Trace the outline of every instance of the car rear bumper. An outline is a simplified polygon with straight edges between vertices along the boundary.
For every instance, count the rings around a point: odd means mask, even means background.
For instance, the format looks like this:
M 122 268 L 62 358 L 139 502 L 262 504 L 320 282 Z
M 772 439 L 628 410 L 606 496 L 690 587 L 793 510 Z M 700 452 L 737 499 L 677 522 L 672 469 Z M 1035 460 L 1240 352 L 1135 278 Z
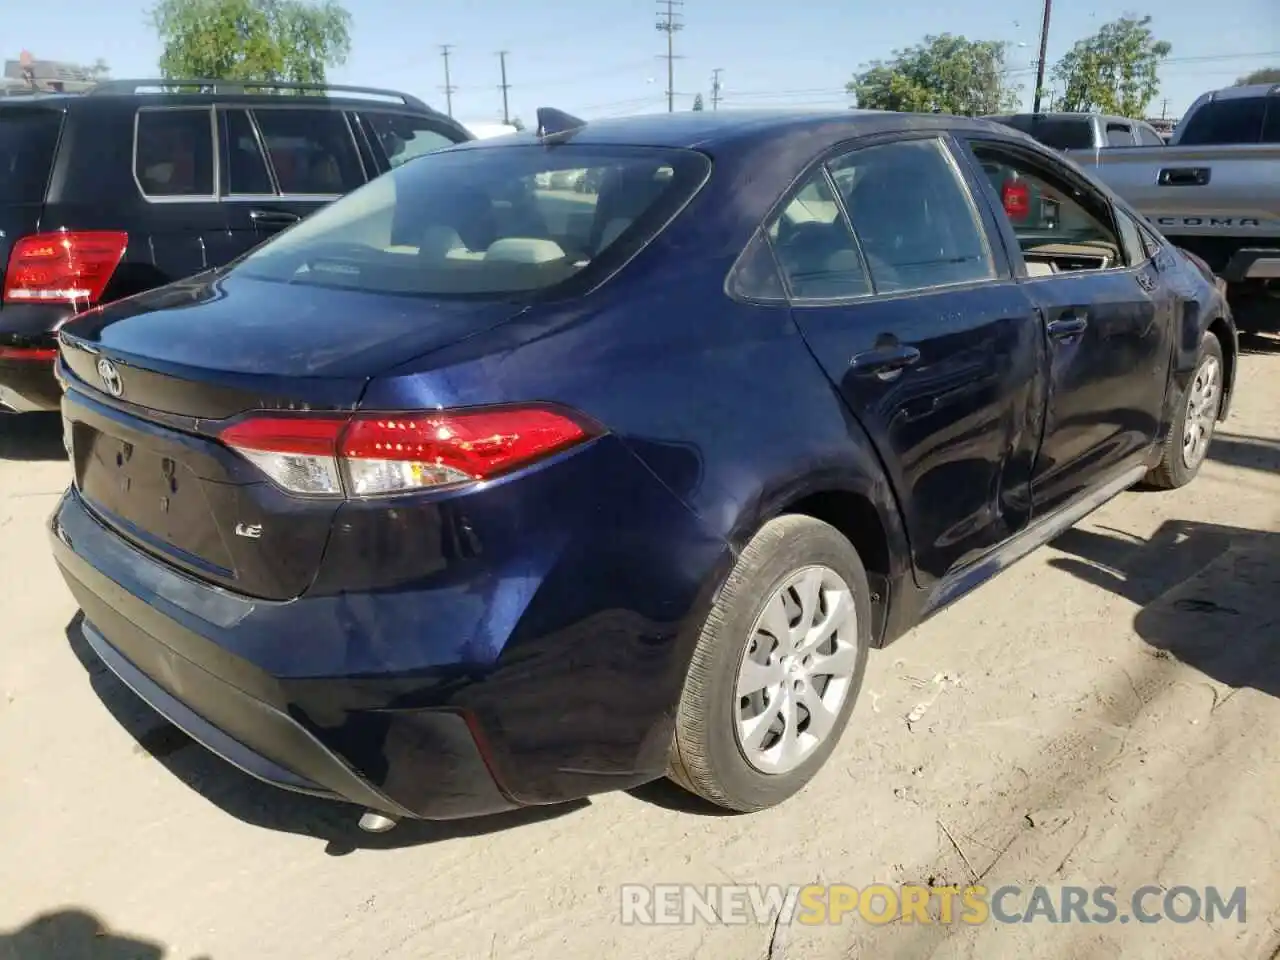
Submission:
M 78 627 L 87 643 L 110 670 L 160 714 L 212 752 L 259 779 L 285 789 L 349 802 L 396 817 L 447 819 L 497 812 L 519 806 L 502 793 L 490 772 L 464 713 L 441 709 L 376 709 L 337 711 L 338 723 L 325 724 L 320 700 L 369 699 L 356 680 L 344 691 L 341 680 L 293 685 L 271 675 L 202 636 L 158 608 L 176 599 L 189 608 L 193 584 L 145 556 L 99 525 L 73 491 L 67 491 L 49 523 L 55 559 L 84 616 Z M 210 595 L 205 613 L 215 620 L 224 619 L 234 598 L 199 587 Z M 121 573 L 129 588 L 104 574 L 99 566 Z M 131 591 L 141 587 L 156 591 L 145 599 Z M 363 758 L 365 770 L 352 763 L 352 754 Z
M 40 304 L 10 304 L 0 310 L 0 406 L 20 412 L 57 410 L 62 389 L 54 376 L 54 361 L 35 351 L 49 351 L 56 347 L 55 331 L 74 313 L 69 307 Z M 6 351 L 15 351 L 17 356 L 12 358 L 1 355 Z M 32 356 L 20 356 L 30 350 Z
M 54 362 L 48 359 L 12 359 L 0 357 L 0 406 L 18 412 L 31 412 L 57 410 L 60 404 L 61 388 L 54 375 Z

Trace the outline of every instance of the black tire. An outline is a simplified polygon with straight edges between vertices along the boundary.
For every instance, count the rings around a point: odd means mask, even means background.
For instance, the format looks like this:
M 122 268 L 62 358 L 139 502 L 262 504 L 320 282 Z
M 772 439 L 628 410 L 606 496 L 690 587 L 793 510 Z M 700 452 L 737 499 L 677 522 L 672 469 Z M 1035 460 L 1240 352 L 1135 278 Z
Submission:
M 1213 332 L 1205 332 L 1196 359 L 1196 369 L 1189 384 L 1187 397 L 1183 400 L 1163 446 L 1161 462 L 1147 474 L 1146 483 L 1155 488 L 1167 490 L 1185 486 L 1195 478 L 1203 464 L 1213 437 L 1213 430 L 1221 410 L 1225 385 L 1225 367 L 1221 344 Z M 1205 453 L 1192 463 L 1188 463 L 1184 453 L 1184 437 L 1195 385 L 1210 362 L 1216 363 L 1219 383 L 1212 419 L 1208 421 Z
M 717 805 L 739 812 L 750 812 L 774 806 L 801 790 L 823 765 L 839 741 L 861 688 L 871 642 L 871 598 L 865 568 L 852 544 L 835 528 L 809 516 L 787 515 L 771 520 L 747 543 L 705 622 L 692 659 L 678 710 L 667 776 L 685 789 Z M 736 730 L 738 704 L 737 677 L 753 629 L 767 602 L 791 575 L 815 564 L 825 566 L 843 579 L 853 600 L 856 617 L 856 638 L 845 638 L 856 644 L 856 660 L 849 688 L 830 733 L 799 766 L 783 774 L 765 773 L 749 763 L 740 747 Z

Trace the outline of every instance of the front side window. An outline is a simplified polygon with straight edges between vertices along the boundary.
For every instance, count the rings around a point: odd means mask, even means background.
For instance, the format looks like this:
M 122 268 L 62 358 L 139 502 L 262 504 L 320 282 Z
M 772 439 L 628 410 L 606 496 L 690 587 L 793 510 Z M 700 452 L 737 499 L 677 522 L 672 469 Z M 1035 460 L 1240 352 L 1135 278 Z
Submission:
M 281 193 L 285 195 L 333 196 L 347 193 L 364 183 L 365 179 L 355 144 L 345 116 L 340 111 L 283 107 L 255 109 L 254 114 Z
M 996 276 L 984 229 L 959 171 L 942 141 L 932 138 L 896 142 L 859 149 L 831 163 L 830 169 L 866 261 L 876 292 L 897 292 L 983 280 Z
M 440 127 L 427 118 L 379 112 L 364 113 L 363 118 L 391 167 L 395 168 L 418 156 L 448 147 L 457 142 L 456 137 L 447 135 Z
M 1137 127 L 1140 145 L 1147 146 L 1165 146 L 1165 141 L 1155 129 L 1144 124 Z
M 140 109 L 136 121 L 135 156 L 135 176 L 144 195 L 150 198 L 212 197 L 214 193 L 214 155 L 211 111 L 207 108 L 177 109 Z
M 1145 262 L 1150 256 L 1140 228 L 1136 221 L 1122 210 L 1117 210 L 1116 215 L 1127 264 L 1131 266 L 1137 266 Z
M 1050 169 L 1000 145 L 975 143 L 972 149 L 987 176 L 997 204 L 1004 212 L 1017 238 L 1030 274 L 1035 275 L 1071 270 L 1116 268 L 1126 262 L 1125 247 L 1112 224 L 1110 206 L 1102 195 L 1073 184 Z
M 703 154 L 685 150 L 564 144 L 559 146 L 475 147 L 433 153 L 384 174 L 255 250 L 232 271 L 277 282 L 431 297 L 510 297 L 551 290 L 582 274 L 586 284 L 602 278 L 656 235 L 702 185 L 711 165 Z M 573 173 L 573 189 L 559 186 L 564 173 Z

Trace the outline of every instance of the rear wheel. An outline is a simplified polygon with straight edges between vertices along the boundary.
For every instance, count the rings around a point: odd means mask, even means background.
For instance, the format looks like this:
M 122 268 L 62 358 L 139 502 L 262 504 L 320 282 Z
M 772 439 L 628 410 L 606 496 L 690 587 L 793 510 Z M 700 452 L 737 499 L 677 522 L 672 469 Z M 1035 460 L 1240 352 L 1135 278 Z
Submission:
M 834 527 L 808 516 L 789 515 L 772 520 L 754 537 L 741 554 L 702 630 L 681 697 L 668 774 L 679 785 L 722 807 L 745 812 L 776 805 L 800 790 L 818 771 L 839 741 L 861 686 L 870 646 L 870 596 L 865 569 L 853 546 Z
M 1172 489 L 1186 485 L 1197 475 L 1207 455 L 1222 405 L 1224 393 L 1224 365 L 1221 345 L 1214 333 L 1206 332 L 1201 343 L 1195 372 L 1187 388 L 1187 395 L 1166 439 L 1160 464 L 1149 473 L 1147 479 L 1150 484 L 1163 489 Z

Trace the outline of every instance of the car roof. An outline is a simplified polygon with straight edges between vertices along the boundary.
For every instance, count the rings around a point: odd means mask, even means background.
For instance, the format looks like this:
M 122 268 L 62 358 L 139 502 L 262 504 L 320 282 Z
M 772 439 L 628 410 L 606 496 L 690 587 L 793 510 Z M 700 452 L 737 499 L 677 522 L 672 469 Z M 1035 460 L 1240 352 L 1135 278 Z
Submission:
M 871 110 L 816 111 L 784 110 L 727 110 L 648 114 L 590 121 L 562 136 L 575 144 L 643 146 L 710 150 L 744 140 L 766 140 L 795 135 L 807 135 L 813 145 L 828 139 L 831 144 L 850 139 L 876 134 L 925 130 L 965 130 L 1019 136 L 1018 132 L 987 120 L 937 114 L 918 114 Z M 452 149 L 480 149 L 540 141 L 535 132 L 527 132 L 495 141 L 479 141 L 462 145 Z

